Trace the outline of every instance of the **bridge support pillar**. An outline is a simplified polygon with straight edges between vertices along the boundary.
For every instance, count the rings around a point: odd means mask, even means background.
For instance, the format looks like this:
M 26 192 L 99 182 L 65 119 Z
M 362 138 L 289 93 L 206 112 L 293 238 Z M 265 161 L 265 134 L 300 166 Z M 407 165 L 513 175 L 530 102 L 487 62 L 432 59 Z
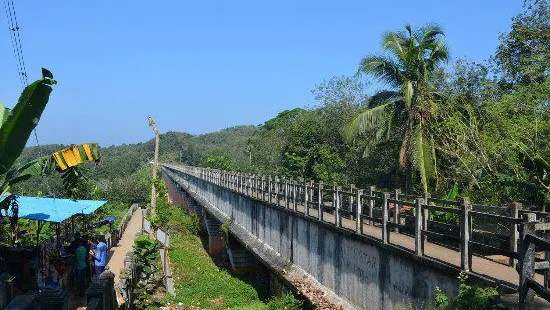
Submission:
M 291 291 L 287 286 L 286 284 L 276 272 L 270 271 L 269 274 L 269 289 L 270 295 L 278 298 L 282 298 L 283 297 Z
M 242 274 L 250 272 L 256 270 L 259 265 L 255 257 L 245 248 L 237 241 L 233 239 L 234 238 L 229 235 L 228 234 L 227 250 L 230 263 L 233 271 L 238 274 Z
M 208 232 L 208 249 L 209 255 L 215 256 L 219 254 L 223 251 L 224 244 L 222 236 L 222 232 L 220 229 L 221 223 L 215 218 L 206 212 L 204 212 L 204 220 L 207 232 Z
M 192 198 L 188 196 L 187 202 L 188 210 L 195 213 L 199 216 L 202 217 L 203 215 L 203 209 L 201 205 L 195 200 Z

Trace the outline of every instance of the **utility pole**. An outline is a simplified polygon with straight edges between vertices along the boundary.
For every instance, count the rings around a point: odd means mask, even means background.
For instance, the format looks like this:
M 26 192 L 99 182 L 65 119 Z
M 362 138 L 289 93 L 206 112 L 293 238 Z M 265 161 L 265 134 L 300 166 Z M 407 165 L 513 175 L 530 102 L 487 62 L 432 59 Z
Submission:
M 156 190 L 154 182 L 156 180 L 157 176 L 158 159 L 159 143 L 159 135 L 158 130 L 152 117 L 148 115 L 149 126 L 153 129 L 155 136 L 155 141 L 154 158 L 152 170 L 152 182 L 153 180 L 151 191 L 151 214 L 155 216 L 156 210 Z

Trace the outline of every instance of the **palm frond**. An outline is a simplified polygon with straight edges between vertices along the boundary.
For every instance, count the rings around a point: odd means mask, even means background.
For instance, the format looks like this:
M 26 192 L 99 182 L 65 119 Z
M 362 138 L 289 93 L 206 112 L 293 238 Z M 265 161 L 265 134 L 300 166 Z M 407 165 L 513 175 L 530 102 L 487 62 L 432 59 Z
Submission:
M 367 105 L 369 108 L 373 108 L 380 105 L 390 102 L 391 102 L 402 97 L 400 92 L 396 91 L 386 90 L 382 91 L 380 91 L 375 94 L 368 99 Z
M 443 30 L 439 25 L 435 24 L 427 24 L 418 30 L 415 34 L 417 38 L 418 42 L 420 46 L 428 46 L 432 44 L 437 40 L 439 36 L 444 36 L 444 33 L 445 34 Z
M 402 94 L 407 107 L 408 108 L 410 108 L 412 104 L 412 99 L 414 92 L 413 86 L 411 82 L 412 81 L 407 81 L 403 84 L 402 89 Z
M 431 51 L 429 56 L 427 60 L 427 64 L 428 64 L 430 70 L 434 70 L 435 66 L 443 62 L 447 62 L 449 59 L 449 51 L 447 45 L 442 41 L 444 40 L 438 39 L 431 47 Z
M 402 61 L 406 58 L 405 50 L 407 43 L 407 38 L 404 33 L 400 32 L 389 31 L 384 34 L 382 42 L 383 49 L 392 53 L 399 59 Z
M 424 141 L 422 123 L 418 123 L 413 130 L 412 138 L 410 146 L 410 157 L 412 165 L 416 169 L 420 176 L 424 192 L 428 192 L 428 188 L 427 173 L 425 163 Z
M 418 122 L 413 130 L 410 147 L 410 156 L 412 165 L 417 171 L 419 173 L 424 191 L 428 192 L 428 185 L 431 180 L 435 180 L 436 184 L 437 184 L 438 175 L 436 153 L 435 152 L 435 141 L 432 135 L 425 132 L 424 124 L 422 122 Z
M 391 118 L 390 108 L 392 107 L 392 103 L 387 103 L 366 110 L 362 112 L 353 119 L 346 127 L 344 131 L 344 135 L 347 140 L 350 141 L 356 136 L 371 130 L 387 129 L 387 121 L 390 116 Z
M 359 68 L 359 72 L 370 74 L 387 83 L 395 87 L 399 86 L 403 81 L 403 77 L 399 68 L 399 65 L 390 58 L 381 56 L 367 56 L 361 60 Z

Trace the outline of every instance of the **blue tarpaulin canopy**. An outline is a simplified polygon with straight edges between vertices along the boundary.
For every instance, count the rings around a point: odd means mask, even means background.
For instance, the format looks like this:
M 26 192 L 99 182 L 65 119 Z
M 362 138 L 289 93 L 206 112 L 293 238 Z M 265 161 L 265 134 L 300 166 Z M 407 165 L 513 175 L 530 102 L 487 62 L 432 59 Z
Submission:
M 90 214 L 105 204 L 108 201 L 86 200 L 78 200 L 55 198 L 29 197 L 25 196 L 18 196 L 17 200 L 19 208 L 19 218 L 34 220 L 54 222 L 61 222 L 76 214 Z

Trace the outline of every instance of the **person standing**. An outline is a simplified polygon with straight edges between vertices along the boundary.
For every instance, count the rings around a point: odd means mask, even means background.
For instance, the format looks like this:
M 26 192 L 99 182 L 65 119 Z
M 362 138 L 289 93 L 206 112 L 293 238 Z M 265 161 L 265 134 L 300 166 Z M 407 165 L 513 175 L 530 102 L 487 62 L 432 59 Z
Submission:
M 93 258 L 95 266 L 95 277 L 99 278 L 99 277 L 104 270 L 107 263 L 108 252 L 108 248 L 105 242 L 105 240 L 103 236 L 99 236 L 97 240 L 99 240 L 98 241 L 95 252 L 93 255 Z
M 76 262 L 75 266 L 76 268 L 77 296 L 83 296 L 84 294 L 86 275 L 87 257 L 86 244 L 85 240 L 78 238 L 79 243 L 75 250 Z

